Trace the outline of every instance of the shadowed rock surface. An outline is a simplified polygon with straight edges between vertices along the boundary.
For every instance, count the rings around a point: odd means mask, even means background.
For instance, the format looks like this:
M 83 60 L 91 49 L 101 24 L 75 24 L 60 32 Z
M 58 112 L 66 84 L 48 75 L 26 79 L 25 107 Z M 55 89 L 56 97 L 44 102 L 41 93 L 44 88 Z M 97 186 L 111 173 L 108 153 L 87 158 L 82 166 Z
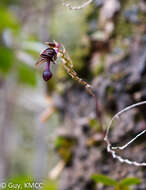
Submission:
M 104 2 L 98 9 L 97 4 L 91 6 L 90 13 L 85 16 L 90 26 L 94 21 L 96 25 L 98 20 L 99 27 L 95 35 L 95 27 L 91 28 L 86 35 L 87 39 L 90 41 L 91 47 L 90 55 L 83 60 L 88 60 L 88 64 L 84 67 L 94 75 L 92 83 L 97 95 L 99 105 L 102 112 L 103 120 L 107 122 L 112 116 L 127 106 L 138 102 L 146 100 L 146 42 L 145 38 L 146 26 L 143 19 L 145 14 L 140 4 L 145 4 L 145 1 L 133 2 L 129 1 L 126 3 L 119 1 L 121 6 L 120 10 L 113 11 L 112 19 L 110 19 L 105 17 L 105 19 L 102 27 L 100 17 Z M 100 184 L 96 184 L 91 180 L 91 176 L 95 173 L 103 174 L 118 180 L 120 180 L 126 177 L 137 177 L 143 180 L 141 184 L 133 187 L 134 190 L 146 190 L 146 167 L 136 167 L 121 163 L 113 158 L 106 150 L 106 145 L 103 140 L 103 134 L 101 131 L 100 125 L 95 118 L 95 103 L 91 96 L 89 96 L 85 90 L 76 83 L 67 88 L 62 98 L 64 114 L 64 133 L 59 135 L 66 137 L 71 136 L 75 138 L 77 143 L 71 149 L 71 156 L 66 165 L 61 175 L 60 184 L 60 190 L 100 190 L 113 189 L 113 187 L 109 187 L 107 188 Z M 146 129 L 146 104 L 135 109 L 133 109 L 122 115 L 121 120 L 116 122 L 111 131 L 110 140 L 115 145 L 121 145 L 129 141 L 141 131 Z M 146 162 L 146 135 L 144 135 L 124 150 L 117 153 L 123 157 L 140 162 Z M 101 66 L 103 60 L 104 63 L 103 70 L 94 74 L 92 67 L 93 63 L 99 69 L 99 65 Z M 111 21 L 113 24 L 113 30 L 107 34 L 105 25 Z M 104 35 L 105 34 L 104 38 L 100 39 L 99 36 L 100 29 Z M 126 27 L 125 31 L 122 31 L 122 27 Z M 87 75 L 86 80 L 91 78 Z M 143 15 L 142 17 L 138 15 L 138 13 Z M 98 11 L 99 15 L 96 15 Z

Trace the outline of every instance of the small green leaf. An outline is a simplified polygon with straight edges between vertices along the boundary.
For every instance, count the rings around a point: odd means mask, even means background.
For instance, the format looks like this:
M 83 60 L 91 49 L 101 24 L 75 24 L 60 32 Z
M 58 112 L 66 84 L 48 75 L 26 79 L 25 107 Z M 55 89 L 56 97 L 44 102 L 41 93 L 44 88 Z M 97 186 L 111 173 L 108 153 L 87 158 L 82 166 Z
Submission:
M 132 177 L 134 178 L 126 178 L 121 181 L 120 184 L 121 185 L 127 186 L 139 184 L 141 183 L 141 180 L 138 178 Z
M 117 181 L 106 176 L 101 174 L 94 174 L 92 177 L 92 179 L 96 182 L 101 183 L 108 186 L 114 186 L 118 184 Z

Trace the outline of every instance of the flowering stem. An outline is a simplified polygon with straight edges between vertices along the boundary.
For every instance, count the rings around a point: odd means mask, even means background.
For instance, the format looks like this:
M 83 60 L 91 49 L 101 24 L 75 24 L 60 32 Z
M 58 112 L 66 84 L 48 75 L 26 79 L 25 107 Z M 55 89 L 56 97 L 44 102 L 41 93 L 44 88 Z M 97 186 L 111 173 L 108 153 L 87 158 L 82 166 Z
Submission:
M 85 81 L 83 79 L 79 78 L 76 72 L 73 68 L 73 65 L 71 59 L 69 55 L 63 46 L 63 50 L 59 50 L 60 56 L 64 65 L 64 67 L 68 74 L 75 80 L 80 84 L 84 86 L 88 93 L 94 98 L 95 98 L 96 106 L 96 117 L 100 124 L 103 135 L 104 133 L 102 122 L 102 116 L 101 111 L 99 107 L 98 101 L 95 93 L 92 88 L 90 84 L 89 84 Z

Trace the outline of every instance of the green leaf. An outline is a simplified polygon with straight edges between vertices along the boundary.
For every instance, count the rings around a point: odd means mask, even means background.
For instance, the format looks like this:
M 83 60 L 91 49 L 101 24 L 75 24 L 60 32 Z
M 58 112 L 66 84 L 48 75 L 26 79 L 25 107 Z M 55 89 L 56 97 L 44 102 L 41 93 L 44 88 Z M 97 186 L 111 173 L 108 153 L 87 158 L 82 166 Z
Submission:
M 108 186 L 114 186 L 118 184 L 117 181 L 106 176 L 101 174 L 94 174 L 92 177 L 92 179 L 96 182 L 101 183 Z
M 19 81 L 23 83 L 23 84 L 32 85 L 30 86 L 35 86 L 37 81 L 36 78 L 35 70 L 29 66 L 25 64 L 21 63 L 20 64 L 18 69 L 18 73 Z
M 4 73 L 5 73 L 9 71 L 11 67 L 13 62 L 14 62 L 14 56 L 13 51 L 7 48 L 0 47 L 0 70 Z
M 141 180 L 138 178 L 135 177 L 131 178 L 126 178 L 121 181 L 120 184 L 121 185 L 127 186 L 139 184 L 141 183 Z

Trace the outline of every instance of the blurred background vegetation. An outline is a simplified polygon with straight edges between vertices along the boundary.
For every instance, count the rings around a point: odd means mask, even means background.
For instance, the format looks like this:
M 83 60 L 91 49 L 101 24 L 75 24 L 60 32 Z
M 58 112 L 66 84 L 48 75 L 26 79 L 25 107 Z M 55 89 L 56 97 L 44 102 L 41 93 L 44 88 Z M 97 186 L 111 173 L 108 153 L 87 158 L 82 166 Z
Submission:
M 59 62 L 51 68 L 55 76 L 46 84 L 42 78 L 42 68 L 38 69 L 35 68 L 35 62 L 39 59 L 39 55 L 42 50 L 46 48 L 43 42 L 55 40 L 63 44 L 71 55 L 75 69 L 79 74 L 79 76 L 90 82 L 94 85 L 104 117 L 109 119 L 113 113 L 119 111 L 126 106 L 137 101 L 146 100 L 146 2 L 143 0 L 109 0 L 110 4 L 105 0 L 96 0 L 91 4 L 85 8 L 79 11 L 70 11 L 62 5 L 61 1 L 49 0 L 43 0 L 39 1 L 33 0 L 1 0 L 0 3 L 0 182 L 6 182 L 22 183 L 26 182 L 39 181 L 44 183 L 44 189 L 51 190 L 83 190 L 106 189 L 106 185 L 109 189 L 124 190 L 130 190 L 129 185 L 141 184 L 141 186 L 133 187 L 138 190 L 146 190 L 146 182 L 145 170 L 129 169 L 127 173 L 119 175 L 119 169 L 115 175 L 111 174 L 111 169 L 105 167 L 109 164 L 114 165 L 112 161 L 108 163 L 101 159 L 100 155 L 103 151 L 103 158 L 112 159 L 110 156 L 107 156 L 103 147 L 101 127 L 94 117 L 95 112 L 88 121 L 82 123 L 80 118 L 88 118 L 94 111 L 94 103 L 84 90 L 75 82 L 70 79 Z M 145 128 L 146 124 L 143 108 L 140 116 L 130 115 L 127 119 L 130 124 L 136 121 L 139 128 L 134 131 L 130 126 L 126 131 L 130 136 Z M 60 163 L 60 158 L 63 162 L 64 172 L 59 179 L 50 175 L 54 167 Z M 117 143 L 119 138 L 126 138 L 122 132 L 117 130 L 114 134 L 117 138 L 113 138 L 113 142 Z M 78 160 L 78 153 L 81 151 L 83 158 L 87 150 L 88 164 Z M 139 160 L 143 162 L 146 154 L 141 148 L 137 155 L 142 155 Z M 53 106 L 53 110 L 46 122 L 43 122 L 45 115 Z M 83 0 L 73 1 L 70 0 L 71 3 L 78 6 L 84 2 Z M 84 173 L 78 171 L 82 164 L 85 168 L 87 166 L 92 170 L 85 169 Z M 103 169 L 94 167 L 94 162 L 98 163 L 98 160 Z M 97 160 L 88 157 L 91 153 L 97 156 Z M 117 164 L 116 168 L 121 168 L 125 171 L 126 166 L 123 167 Z M 142 139 L 140 145 L 144 145 L 144 139 Z M 84 133 L 88 134 L 85 141 Z M 130 177 L 127 181 L 121 180 Z M 81 133 L 78 128 L 82 129 Z M 58 153 L 58 157 L 54 150 Z M 107 174 L 111 178 L 106 177 Z

